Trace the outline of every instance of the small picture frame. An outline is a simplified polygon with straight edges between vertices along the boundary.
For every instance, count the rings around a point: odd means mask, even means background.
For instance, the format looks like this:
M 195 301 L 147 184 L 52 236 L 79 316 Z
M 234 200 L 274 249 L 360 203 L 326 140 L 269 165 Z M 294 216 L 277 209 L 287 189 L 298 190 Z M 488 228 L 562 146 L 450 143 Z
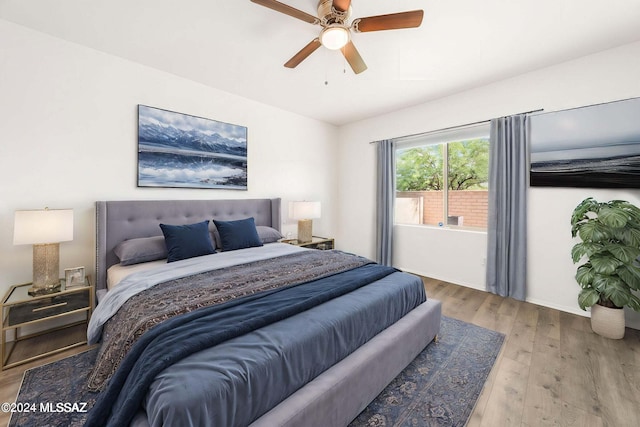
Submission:
M 75 267 L 73 268 L 67 268 L 63 271 L 65 271 L 65 289 L 68 289 L 78 287 L 86 286 L 85 277 L 85 267 Z

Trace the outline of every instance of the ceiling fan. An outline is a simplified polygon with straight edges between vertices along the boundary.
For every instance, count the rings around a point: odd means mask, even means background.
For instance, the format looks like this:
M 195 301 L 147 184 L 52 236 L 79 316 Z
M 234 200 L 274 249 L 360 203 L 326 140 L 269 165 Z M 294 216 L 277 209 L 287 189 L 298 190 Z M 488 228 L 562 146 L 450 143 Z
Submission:
M 348 22 L 352 13 L 351 0 L 319 0 L 317 9 L 319 18 L 275 0 L 250 0 L 255 3 L 304 21 L 314 25 L 320 25 L 322 29 L 318 37 L 314 39 L 283 65 L 289 68 L 294 68 L 309 56 L 322 45 L 333 50 L 341 50 L 346 60 L 357 75 L 368 68 L 351 40 L 351 31 L 356 33 L 420 27 L 423 18 L 424 10 L 418 10 L 360 18 L 354 19 L 349 26 Z

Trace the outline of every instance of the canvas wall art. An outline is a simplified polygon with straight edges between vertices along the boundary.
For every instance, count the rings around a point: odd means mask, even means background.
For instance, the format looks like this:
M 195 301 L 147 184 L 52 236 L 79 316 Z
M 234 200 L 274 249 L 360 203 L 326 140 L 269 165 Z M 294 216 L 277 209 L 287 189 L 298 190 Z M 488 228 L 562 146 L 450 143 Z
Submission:
M 531 116 L 531 138 L 530 142 L 531 154 L 530 186 L 605 188 L 640 188 L 640 98 L 624 100 Z
M 247 190 L 247 128 L 245 127 L 147 106 L 138 105 L 138 187 L 209 188 Z

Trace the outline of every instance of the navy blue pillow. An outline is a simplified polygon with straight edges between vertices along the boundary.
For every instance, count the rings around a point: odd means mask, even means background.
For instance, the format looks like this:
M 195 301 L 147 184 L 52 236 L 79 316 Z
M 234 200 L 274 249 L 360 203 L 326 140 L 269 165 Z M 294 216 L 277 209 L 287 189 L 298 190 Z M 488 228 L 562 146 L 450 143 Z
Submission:
M 221 221 L 213 220 L 220 236 L 221 245 L 223 251 L 228 251 L 252 247 L 264 246 L 258 234 L 254 218 L 250 217 L 245 219 L 232 221 Z
M 172 262 L 203 255 L 212 254 L 215 252 L 208 229 L 209 220 L 193 224 L 181 225 L 173 225 L 159 224 L 164 236 L 168 254 L 167 262 Z

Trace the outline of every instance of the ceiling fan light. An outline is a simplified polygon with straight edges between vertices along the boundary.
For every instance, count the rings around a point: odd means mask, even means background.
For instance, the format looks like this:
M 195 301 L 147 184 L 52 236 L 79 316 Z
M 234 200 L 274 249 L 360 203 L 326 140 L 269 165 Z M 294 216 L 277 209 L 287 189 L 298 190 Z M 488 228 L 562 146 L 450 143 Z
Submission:
M 350 39 L 350 35 L 348 29 L 342 26 L 337 25 L 335 26 L 328 26 L 321 32 L 320 36 L 320 40 L 323 46 L 329 49 L 333 50 L 337 50 L 342 48 L 348 43 Z

